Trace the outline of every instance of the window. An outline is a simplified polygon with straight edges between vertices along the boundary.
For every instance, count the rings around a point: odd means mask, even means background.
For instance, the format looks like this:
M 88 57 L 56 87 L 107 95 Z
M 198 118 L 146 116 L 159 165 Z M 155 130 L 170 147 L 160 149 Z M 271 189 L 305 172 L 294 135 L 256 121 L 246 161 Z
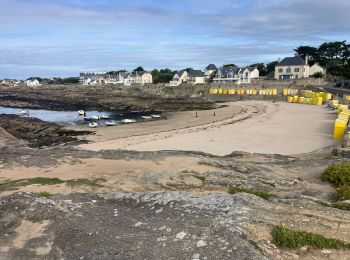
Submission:
M 291 73 L 291 68 L 287 68 L 286 73 Z
M 245 77 L 248 77 L 248 72 L 246 72 L 245 75 Z
M 279 69 L 278 70 L 279 73 L 283 73 L 283 69 L 281 68 Z
M 300 70 L 299 68 L 295 68 L 294 71 L 295 72 L 297 73 L 301 71 Z

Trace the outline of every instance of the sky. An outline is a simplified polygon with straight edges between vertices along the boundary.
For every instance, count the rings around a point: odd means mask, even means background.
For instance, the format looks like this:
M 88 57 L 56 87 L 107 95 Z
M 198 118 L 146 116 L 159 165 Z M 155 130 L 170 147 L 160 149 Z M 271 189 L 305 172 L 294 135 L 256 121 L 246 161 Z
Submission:
M 24 79 L 31 76 L 50 77 L 57 76 L 61 77 L 78 76 L 79 72 L 106 71 L 125 69 L 130 70 L 142 65 L 146 70 L 158 68 L 180 69 L 190 67 L 203 70 L 206 65 L 213 63 L 218 66 L 229 63 L 245 66 L 258 62 L 267 62 L 294 55 L 293 48 L 302 45 L 318 46 L 325 41 L 346 40 L 350 43 L 350 0 L 132 0 L 126 1 L 110 0 L 0 0 L 0 78 L 11 78 Z

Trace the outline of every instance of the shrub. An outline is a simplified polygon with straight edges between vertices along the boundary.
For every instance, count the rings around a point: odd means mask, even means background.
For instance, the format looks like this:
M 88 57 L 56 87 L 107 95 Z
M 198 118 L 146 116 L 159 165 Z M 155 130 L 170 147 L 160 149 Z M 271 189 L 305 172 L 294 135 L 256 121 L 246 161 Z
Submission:
M 236 187 L 231 187 L 228 192 L 231 194 L 233 194 L 241 192 L 252 194 L 260 197 L 266 200 L 269 200 L 272 196 L 272 195 L 266 192 L 262 191 L 255 190 L 249 189 L 240 188 Z
M 321 179 L 329 182 L 336 186 L 337 190 L 337 198 L 340 200 L 346 200 L 350 199 L 350 163 L 348 162 L 344 162 L 339 164 L 334 164 L 330 166 L 325 170 L 321 176 Z
M 275 226 L 272 230 L 273 243 L 278 246 L 282 247 L 293 248 L 299 248 L 306 245 L 315 247 L 316 248 L 337 248 L 335 249 L 344 248 L 350 248 L 350 244 L 347 244 L 342 241 L 335 239 L 326 238 L 323 236 L 318 234 L 298 231 L 295 231 L 283 226 Z
M 49 192 L 43 191 L 42 192 L 38 192 L 37 194 L 42 197 L 49 197 L 53 196 L 53 194 Z

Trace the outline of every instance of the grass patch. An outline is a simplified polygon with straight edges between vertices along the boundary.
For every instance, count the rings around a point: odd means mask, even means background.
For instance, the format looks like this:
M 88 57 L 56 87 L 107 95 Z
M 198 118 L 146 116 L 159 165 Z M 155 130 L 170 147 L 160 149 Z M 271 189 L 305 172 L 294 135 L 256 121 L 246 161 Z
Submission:
M 278 225 L 274 227 L 272 231 L 273 241 L 274 244 L 280 247 L 293 248 L 293 249 L 300 248 L 304 246 L 311 246 L 316 248 L 325 249 L 323 248 L 332 249 L 337 249 L 346 248 L 350 249 L 350 244 L 346 244 L 346 243 L 337 239 L 330 239 L 318 234 L 312 233 L 307 232 L 295 231 L 283 226 Z
M 39 195 L 41 197 L 51 197 L 54 195 L 52 193 L 44 191 L 40 192 L 38 192 L 37 195 Z
M 92 179 L 94 180 L 86 179 L 81 179 L 63 180 L 56 178 L 36 177 L 38 178 L 24 179 L 7 181 L 7 182 L 0 183 L 0 192 L 3 191 L 17 189 L 15 188 L 26 186 L 37 184 L 38 185 L 49 185 L 66 184 L 70 186 L 87 186 L 100 187 L 104 186 L 99 183 L 107 181 L 104 179 Z
M 333 184 L 337 189 L 337 199 L 340 200 L 349 200 L 350 198 L 350 163 L 348 162 L 344 162 L 339 164 L 334 164 L 330 166 L 322 173 L 321 178 L 322 180 L 327 181 Z
M 206 177 L 204 176 L 194 175 L 193 177 L 198 179 L 202 181 L 203 183 L 206 179 Z
M 186 173 L 199 174 L 199 172 L 198 172 L 193 169 L 187 170 L 189 169 L 185 170 L 184 170 L 180 173 Z
M 231 187 L 228 192 L 231 194 L 233 194 L 241 192 L 252 194 L 260 197 L 266 200 L 269 200 L 272 196 L 272 195 L 266 192 L 262 191 L 255 190 L 249 189 L 240 188 L 236 187 Z

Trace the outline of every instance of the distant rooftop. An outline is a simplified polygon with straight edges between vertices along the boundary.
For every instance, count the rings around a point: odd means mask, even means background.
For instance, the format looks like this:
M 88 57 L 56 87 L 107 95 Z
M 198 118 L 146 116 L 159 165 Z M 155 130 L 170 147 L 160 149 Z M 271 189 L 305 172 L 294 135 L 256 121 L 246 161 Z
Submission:
M 298 66 L 305 65 L 305 61 L 299 56 L 296 56 L 292 57 L 287 57 L 285 58 L 280 62 L 275 66 Z

